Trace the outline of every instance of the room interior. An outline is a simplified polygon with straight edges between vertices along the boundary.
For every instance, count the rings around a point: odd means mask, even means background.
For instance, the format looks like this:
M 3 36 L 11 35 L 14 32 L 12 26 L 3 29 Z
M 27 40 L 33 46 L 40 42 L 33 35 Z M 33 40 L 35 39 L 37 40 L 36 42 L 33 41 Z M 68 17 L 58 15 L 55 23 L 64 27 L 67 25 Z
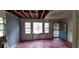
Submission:
M 4 21 L 4 34 L 5 35 L 1 36 L 1 40 L 4 40 L 0 42 L 2 43 L 1 44 L 2 46 L 0 47 L 9 48 L 71 48 L 77 44 L 78 43 L 74 43 L 77 42 L 73 40 L 73 35 L 75 38 L 76 32 L 76 27 L 75 29 L 73 28 L 77 25 L 73 22 L 76 22 L 76 20 L 74 20 L 76 15 L 75 16 L 75 12 L 71 10 L 4 10 L 6 11 L 1 11 L 0 13 L 0 17 L 1 17 L 4 19 L 3 23 Z M 74 32 L 75 34 L 72 33 Z

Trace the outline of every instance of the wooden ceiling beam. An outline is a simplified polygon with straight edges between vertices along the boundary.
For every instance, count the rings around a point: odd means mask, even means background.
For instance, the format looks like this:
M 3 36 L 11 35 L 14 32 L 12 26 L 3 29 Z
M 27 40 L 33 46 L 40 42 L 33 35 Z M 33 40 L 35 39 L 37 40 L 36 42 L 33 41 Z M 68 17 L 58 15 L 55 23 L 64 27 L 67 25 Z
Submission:
M 23 9 L 22 11 L 27 18 L 28 18 L 30 17 L 26 14 L 28 13 L 23 12 L 25 11 Z
M 21 13 L 16 10 L 13 10 L 22 17 L 25 18 L 24 15 L 21 14 Z
M 48 15 L 49 11 L 48 10 L 45 14 L 44 12 L 44 17 L 42 18 L 44 18 Z
M 29 10 L 31 16 L 33 19 L 33 16 L 31 10 Z
M 41 15 L 40 20 L 43 16 L 45 11 L 44 9 Z
M 38 14 L 38 10 L 36 10 L 36 18 L 38 19 L 39 18 Z

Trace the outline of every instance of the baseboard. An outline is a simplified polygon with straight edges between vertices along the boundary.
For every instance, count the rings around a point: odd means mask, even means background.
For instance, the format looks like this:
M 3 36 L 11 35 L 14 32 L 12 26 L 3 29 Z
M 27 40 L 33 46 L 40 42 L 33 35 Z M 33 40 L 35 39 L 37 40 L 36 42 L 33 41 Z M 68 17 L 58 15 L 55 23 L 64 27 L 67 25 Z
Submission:
M 62 38 L 61 38 L 59 38 L 70 43 L 73 43 L 67 40 Z
M 39 40 L 50 40 L 54 38 L 42 38 L 40 39 L 28 39 L 24 40 L 26 39 L 19 41 L 22 42 L 30 41 Z

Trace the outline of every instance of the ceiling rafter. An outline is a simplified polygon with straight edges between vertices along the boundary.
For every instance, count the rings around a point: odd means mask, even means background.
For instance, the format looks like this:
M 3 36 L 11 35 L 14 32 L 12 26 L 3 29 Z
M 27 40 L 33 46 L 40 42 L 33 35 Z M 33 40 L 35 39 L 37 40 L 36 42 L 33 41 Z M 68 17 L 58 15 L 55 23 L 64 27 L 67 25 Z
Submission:
M 23 14 L 22 14 L 16 10 L 13 10 L 22 17 L 25 18 Z
M 9 12 L 15 15 L 16 16 L 17 16 L 21 18 L 34 19 L 44 19 L 49 12 L 48 10 L 6 10 Z
M 33 16 L 31 10 L 29 10 L 31 16 L 33 19 Z
M 50 11 L 46 10 L 43 16 L 43 20 L 48 14 L 49 12 Z
M 43 10 L 42 15 L 41 13 L 40 19 L 43 17 L 45 10 Z
M 22 11 L 27 18 L 28 18 L 30 17 L 26 14 L 28 13 L 23 12 L 25 11 L 23 9 Z
M 39 18 L 38 15 L 38 10 L 36 10 L 36 18 L 38 19 Z

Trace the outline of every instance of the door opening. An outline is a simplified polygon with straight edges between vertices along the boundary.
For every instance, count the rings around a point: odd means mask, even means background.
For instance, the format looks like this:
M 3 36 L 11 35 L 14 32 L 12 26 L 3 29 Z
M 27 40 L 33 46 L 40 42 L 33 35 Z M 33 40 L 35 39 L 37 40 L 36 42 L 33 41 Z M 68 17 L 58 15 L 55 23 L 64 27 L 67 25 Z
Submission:
M 60 26 L 59 28 L 59 23 L 54 23 L 53 30 L 54 28 L 53 33 L 53 37 L 55 38 L 59 38 L 59 30 Z

